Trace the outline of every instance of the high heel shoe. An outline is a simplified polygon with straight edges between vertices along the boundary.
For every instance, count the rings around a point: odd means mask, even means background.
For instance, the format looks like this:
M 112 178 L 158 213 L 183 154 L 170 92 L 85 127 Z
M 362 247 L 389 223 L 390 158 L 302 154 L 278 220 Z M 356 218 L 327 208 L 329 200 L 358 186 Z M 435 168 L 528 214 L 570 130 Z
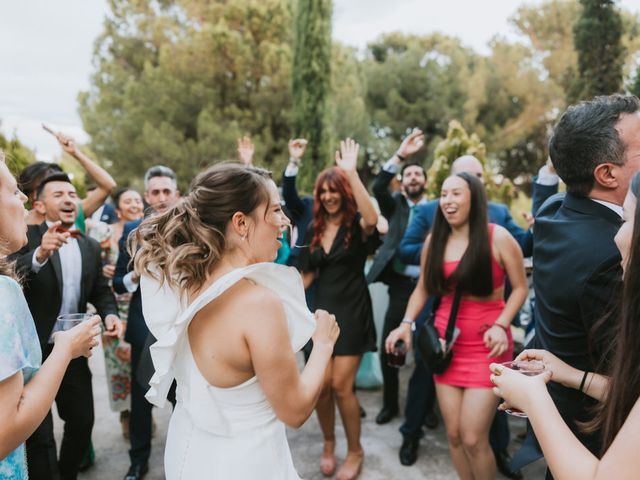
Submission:
M 336 461 L 334 453 L 335 445 L 335 441 L 325 441 L 323 452 L 321 456 L 320 463 L 320 470 L 323 475 L 328 477 L 333 475 L 335 471 L 336 467 Z
M 354 480 L 358 477 L 361 472 L 364 460 L 364 453 L 362 450 L 359 452 L 348 452 L 345 461 L 342 465 L 338 471 L 336 476 L 336 480 Z

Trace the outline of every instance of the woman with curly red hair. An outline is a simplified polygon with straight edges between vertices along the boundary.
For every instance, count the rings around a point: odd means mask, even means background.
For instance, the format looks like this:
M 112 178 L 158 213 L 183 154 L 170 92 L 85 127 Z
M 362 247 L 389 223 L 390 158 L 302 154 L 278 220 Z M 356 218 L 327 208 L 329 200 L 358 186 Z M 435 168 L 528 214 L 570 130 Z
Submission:
M 320 173 L 315 183 L 313 220 L 305 239 L 305 247 L 300 255 L 300 266 L 306 288 L 315 282 L 315 308 L 324 309 L 335 315 L 341 332 L 334 348 L 333 357 L 326 371 L 325 384 L 316 408 L 324 439 L 324 445 L 320 466 L 323 475 L 332 475 L 336 468 L 335 451 L 335 403 L 337 403 L 343 422 L 347 438 L 348 452 L 344 463 L 337 473 L 337 480 L 349 480 L 357 477 L 362 467 L 364 454 L 360 441 L 360 420 L 359 405 L 353 390 L 356 373 L 363 353 L 375 350 L 375 332 L 371 302 L 364 273 L 364 267 L 367 256 L 377 248 L 377 236 L 375 232 L 378 216 L 367 191 L 359 177 L 356 169 L 359 146 L 355 141 L 348 139 L 341 143 L 341 151 L 336 153 L 336 166 Z

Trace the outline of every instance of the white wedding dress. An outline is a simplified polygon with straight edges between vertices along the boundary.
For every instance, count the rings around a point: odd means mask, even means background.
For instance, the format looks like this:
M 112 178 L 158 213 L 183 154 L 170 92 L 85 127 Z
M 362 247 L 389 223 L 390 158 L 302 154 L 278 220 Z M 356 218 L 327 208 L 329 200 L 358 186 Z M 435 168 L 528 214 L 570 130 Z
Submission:
M 156 372 L 150 382 L 151 387 L 146 396 L 151 403 L 161 407 L 165 405 L 167 393 L 174 378 L 177 382 L 177 404 L 171 418 L 165 450 L 165 473 L 167 479 L 291 480 L 300 478 L 294 467 L 286 437 L 284 424 L 278 420 L 256 377 L 232 388 L 220 388 L 210 385 L 201 374 L 195 363 L 188 340 L 187 327 L 197 312 L 242 278 L 247 278 L 274 291 L 282 299 L 287 317 L 292 350 L 299 351 L 310 338 L 315 328 L 315 320 L 306 305 L 300 274 L 294 269 L 270 263 L 261 263 L 232 271 L 216 281 L 187 306 L 172 289 L 144 276 L 140 284 L 142 294 L 144 317 L 157 342 L 150 348 Z

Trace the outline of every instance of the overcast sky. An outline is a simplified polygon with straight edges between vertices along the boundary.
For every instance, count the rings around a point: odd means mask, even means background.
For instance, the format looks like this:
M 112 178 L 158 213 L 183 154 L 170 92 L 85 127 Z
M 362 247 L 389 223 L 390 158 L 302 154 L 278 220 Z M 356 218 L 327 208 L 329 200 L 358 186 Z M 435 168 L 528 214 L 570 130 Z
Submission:
M 72 135 L 82 142 L 89 140 L 84 132 L 78 115 L 76 98 L 79 91 L 87 89 L 92 68 L 91 64 L 93 41 L 101 33 L 103 19 L 107 11 L 107 3 L 103 0 L 3 0 L 0 18 L 0 116 L 2 132 L 11 136 L 15 132 L 20 140 L 36 150 L 39 158 L 49 160 L 60 153 L 56 142 L 40 128 L 43 122 Z M 515 34 L 507 20 L 521 4 L 538 4 L 541 0 L 445 0 L 334 0 L 334 37 L 342 42 L 362 48 L 383 32 L 398 31 L 423 34 L 436 31 L 459 37 L 467 45 L 482 53 L 488 52 L 487 43 L 496 33 L 514 38 Z M 632 11 L 640 11 L 640 0 L 619 0 L 619 4 Z

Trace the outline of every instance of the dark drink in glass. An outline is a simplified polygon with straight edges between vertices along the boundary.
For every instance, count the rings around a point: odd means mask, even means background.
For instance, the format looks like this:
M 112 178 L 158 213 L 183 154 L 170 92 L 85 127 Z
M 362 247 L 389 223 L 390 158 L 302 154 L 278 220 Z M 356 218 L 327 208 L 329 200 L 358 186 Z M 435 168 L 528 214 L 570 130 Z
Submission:
M 398 340 L 395 345 L 393 350 L 388 356 L 387 364 L 391 367 L 398 368 L 405 366 L 406 355 L 406 351 L 407 351 L 405 343 L 403 340 Z
M 534 376 L 542 374 L 546 369 L 546 368 L 543 362 L 535 360 L 526 360 L 522 361 L 515 361 L 502 363 L 503 367 L 509 368 L 527 376 Z M 504 410 L 508 414 L 522 418 L 527 418 L 527 414 L 520 410 L 514 407 Z

